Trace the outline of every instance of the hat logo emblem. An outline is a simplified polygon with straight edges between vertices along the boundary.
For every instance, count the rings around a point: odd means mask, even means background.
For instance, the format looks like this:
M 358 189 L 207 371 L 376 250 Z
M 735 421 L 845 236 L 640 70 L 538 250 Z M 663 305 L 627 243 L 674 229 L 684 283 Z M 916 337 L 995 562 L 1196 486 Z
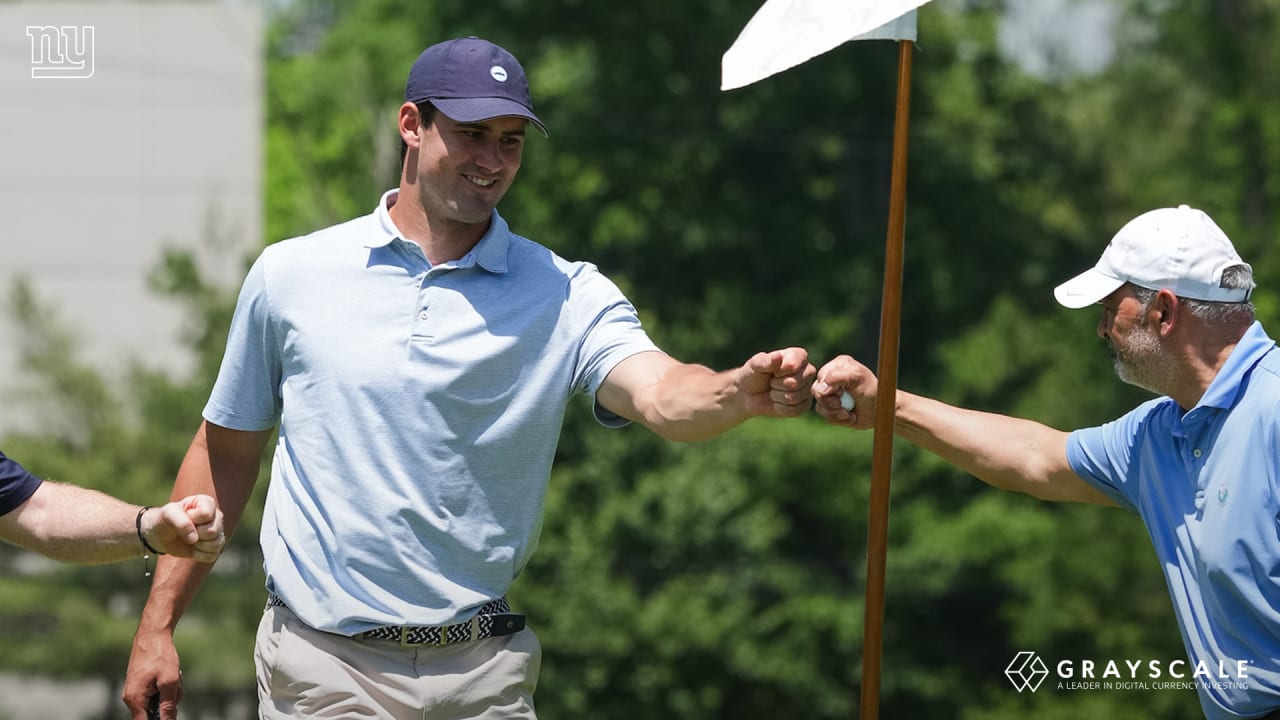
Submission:
M 489 73 L 493 79 L 499 82 L 504 82 L 507 80 L 508 76 L 506 69 L 499 65 L 495 65 L 490 68 Z

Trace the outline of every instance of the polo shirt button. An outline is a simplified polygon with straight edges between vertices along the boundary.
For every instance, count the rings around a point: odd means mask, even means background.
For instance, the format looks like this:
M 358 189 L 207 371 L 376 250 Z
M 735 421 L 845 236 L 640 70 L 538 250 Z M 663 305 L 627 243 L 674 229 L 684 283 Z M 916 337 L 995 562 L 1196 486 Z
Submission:
M 1193 455 L 1194 457 L 1199 458 L 1203 455 L 1203 451 L 1199 448 L 1197 448 L 1193 450 Z
M 426 310 L 422 310 L 419 315 L 420 319 L 425 320 L 427 319 L 428 315 L 427 311 Z

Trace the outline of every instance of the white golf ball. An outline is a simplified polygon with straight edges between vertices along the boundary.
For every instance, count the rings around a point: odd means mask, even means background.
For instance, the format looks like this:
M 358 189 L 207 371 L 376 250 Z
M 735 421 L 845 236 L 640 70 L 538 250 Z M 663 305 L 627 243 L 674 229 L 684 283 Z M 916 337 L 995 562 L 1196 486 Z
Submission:
M 848 391 L 843 391 L 840 400 L 842 408 L 847 411 L 852 411 L 855 406 L 855 401 L 852 395 Z

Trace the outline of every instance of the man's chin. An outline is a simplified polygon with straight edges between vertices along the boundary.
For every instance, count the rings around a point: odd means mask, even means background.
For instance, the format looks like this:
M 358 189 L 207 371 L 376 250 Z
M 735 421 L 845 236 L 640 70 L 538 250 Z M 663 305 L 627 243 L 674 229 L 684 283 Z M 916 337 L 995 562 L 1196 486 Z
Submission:
M 1119 380 L 1126 384 L 1139 388 L 1157 395 L 1164 395 L 1162 391 L 1153 387 L 1149 384 L 1134 376 L 1129 367 L 1118 360 L 1114 364 L 1114 370 Z
M 1122 359 L 1117 354 L 1113 358 L 1113 369 L 1118 378 L 1123 382 L 1133 385 L 1138 385 L 1131 367 Z
M 482 201 L 455 203 L 453 207 L 455 219 L 468 224 L 477 224 L 489 221 L 496 204 Z

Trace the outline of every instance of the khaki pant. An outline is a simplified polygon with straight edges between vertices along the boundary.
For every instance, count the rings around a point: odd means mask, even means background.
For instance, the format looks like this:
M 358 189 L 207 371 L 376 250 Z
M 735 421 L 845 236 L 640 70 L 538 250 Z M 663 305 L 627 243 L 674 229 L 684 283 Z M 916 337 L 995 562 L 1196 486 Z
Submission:
M 304 624 L 286 607 L 267 607 L 258 629 L 255 651 L 260 719 L 265 720 L 288 718 L 369 718 L 403 720 L 536 720 L 532 698 L 540 669 L 541 647 L 536 635 L 528 628 L 511 635 L 441 646 L 401 646 L 395 641 L 356 639 L 318 631 Z

